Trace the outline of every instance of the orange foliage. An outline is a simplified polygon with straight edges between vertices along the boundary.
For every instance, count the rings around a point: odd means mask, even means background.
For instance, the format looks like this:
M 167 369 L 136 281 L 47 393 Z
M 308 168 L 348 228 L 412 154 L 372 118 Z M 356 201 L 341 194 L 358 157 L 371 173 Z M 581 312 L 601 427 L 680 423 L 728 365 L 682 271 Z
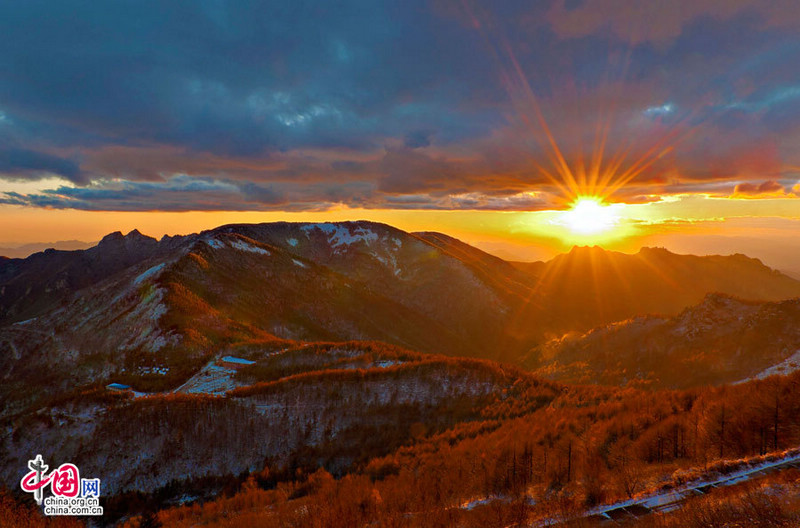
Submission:
M 280 483 L 275 490 L 257 490 L 250 484 L 232 498 L 166 510 L 161 514 L 170 525 L 185 526 L 201 521 L 215 527 L 254 523 L 266 526 L 352 526 L 376 523 L 382 526 L 504 526 L 518 522 L 579 512 L 591 504 L 628 498 L 649 489 L 680 484 L 689 475 L 675 470 L 711 463 L 715 459 L 756 455 L 772 448 L 776 430 L 778 448 L 800 443 L 800 374 L 733 386 L 692 391 L 647 391 L 593 387 L 561 387 L 523 375 L 483 407 L 483 420 L 462 422 L 443 432 L 432 432 L 425 436 L 420 426 L 415 429 L 414 442 L 388 455 L 373 458 L 363 469 L 335 480 L 321 470 L 305 479 Z M 362 379 L 377 374 L 355 370 L 327 374 Z M 238 392 L 237 396 L 274 389 L 276 381 Z M 441 362 L 438 358 L 402 367 L 424 369 Z M 313 372 L 290 377 L 293 383 L 324 374 Z M 723 470 L 731 463 L 721 461 L 718 470 Z M 509 374 L 499 367 L 495 374 Z

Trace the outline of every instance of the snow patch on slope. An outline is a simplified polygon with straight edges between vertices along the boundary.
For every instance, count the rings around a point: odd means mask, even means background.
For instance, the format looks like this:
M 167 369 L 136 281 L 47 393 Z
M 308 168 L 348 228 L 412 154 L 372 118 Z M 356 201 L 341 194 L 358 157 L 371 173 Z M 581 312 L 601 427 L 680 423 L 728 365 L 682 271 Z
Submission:
M 243 251 L 259 254 L 267 255 L 268 256 L 272 254 L 270 252 L 262 248 L 254 246 L 242 240 L 238 240 L 231 241 L 230 245 L 234 248 Z
M 358 227 L 351 231 L 348 227 L 327 223 L 321 223 L 317 224 L 312 224 L 300 227 L 307 235 L 312 230 L 319 230 L 326 234 L 330 245 L 335 249 L 344 246 L 349 246 L 355 243 L 361 242 L 369 244 L 378 240 L 378 234 L 369 229 Z
M 397 259 L 395 254 L 389 253 L 387 254 L 388 258 L 380 256 L 378 253 L 374 252 L 373 251 L 372 256 L 386 267 L 390 268 L 395 276 L 400 276 L 401 270 L 397 264 Z
M 213 361 L 209 363 L 177 389 L 174 392 L 193 394 L 223 395 L 228 391 L 240 385 L 234 381 L 233 377 L 235 370 L 221 366 Z
M 753 379 L 763 379 L 775 375 L 787 375 L 800 369 L 800 350 L 797 350 L 794 354 L 783 361 L 764 370 L 756 375 Z
M 388 233 L 381 234 L 367 227 L 327 223 L 306 224 L 299 229 L 309 238 L 310 233 L 319 231 L 326 236 L 328 244 L 333 250 L 334 254 L 340 254 L 354 245 L 368 246 L 370 255 L 388 269 L 396 277 L 400 277 L 402 270 L 398 267 L 397 255 L 403 246 L 403 240 Z M 297 242 L 296 239 L 287 239 L 290 245 L 295 246 Z
M 395 365 L 397 365 L 403 363 L 399 361 L 387 360 L 380 360 L 378 361 L 373 363 L 373 366 L 377 368 L 388 368 Z
M 133 283 L 137 285 L 148 278 L 152 277 L 158 273 L 163 269 L 165 264 L 161 263 L 150 268 L 138 276 L 134 279 Z
M 134 330 L 123 348 L 134 349 L 140 347 L 154 353 L 169 344 L 177 345 L 177 337 L 168 333 L 164 334 L 157 323 L 167 311 L 167 305 L 163 302 L 167 290 L 151 287 L 140 299 L 134 308 L 125 317 L 128 327 Z
M 215 238 L 211 238 L 204 241 L 210 246 L 215 249 L 221 249 L 225 247 L 225 244 L 221 241 Z

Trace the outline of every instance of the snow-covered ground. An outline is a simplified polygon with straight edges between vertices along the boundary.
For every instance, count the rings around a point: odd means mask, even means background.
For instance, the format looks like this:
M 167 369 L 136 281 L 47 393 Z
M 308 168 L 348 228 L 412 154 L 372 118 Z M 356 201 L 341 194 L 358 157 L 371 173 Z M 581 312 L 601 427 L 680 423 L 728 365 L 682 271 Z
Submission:
M 269 251 L 259 247 L 257 247 L 242 240 L 235 240 L 230 243 L 230 246 L 238 250 L 248 252 L 270 256 L 271 254 Z
M 123 344 L 124 349 L 144 348 L 152 352 L 156 352 L 165 346 L 177 343 L 178 337 L 168 332 L 165 333 L 157 323 L 168 310 L 164 300 L 166 289 L 159 287 L 148 287 L 138 298 L 138 303 L 124 316 L 131 323 L 130 328 L 137 328 L 138 332 L 133 332 L 127 342 Z
M 787 375 L 799 369 L 800 369 L 800 350 L 797 350 L 794 354 L 780 363 L 766 369 L 754 376 L 754 379 L 764 379 L 770 376 L 781 374 L 782 375 Z
M 384 265 L 390 268 L 395 276 L 399 276 L 402 270 L 398 267 L 397 260 L 396 256 L 389 252 L 385 254 L 388 256 L 382 256 L 375 252 L 371 252 L 373 257 Z
M 216 238 L 208 238 L 204 242 L 215 249 L 222 249 L 226 247 L 230 247 L 237 250 L 247 252 L 259 254 L 267 256 L 271 255 L 270 251 L 260 247 L 255 246 L 243 240 L 238 239 L 223 241 Z
M 308 238 L 312 232 L 320 232 L 326 236 L 329 245 L 335 254 L 342 254 L 348 251 L 350 247 L 362 245 L 368 247 L 370 255 L 389 269 L 398 278 L 402 272 L 398 264 L 397 254 L 403 246 L 403 240 L 386 233 L 381 234 L 365 227 L 357 227 L 328 223 L 305 224 L 300 229 Z M 292 247 L 297 246 L 298 240 L 291 238 L 286 240 Z
M 199 394 L 222 395 L 228 391 L 239 386 L 233 378 L 235 370 L 217 365 L 214 360 L 205 366 L 196 374 L 175 390 L 175 392 L 193 394 Z
M 215 238 L 211 238 L 204 241 L 213 248 L 217 249 L 221 249 L 225 247 L 225 244 L 221 241 Z
M 375 362 L 374 362 L 372 366 L 378 368 L 386 368 L 402 363 L 398 361 L 388 360 L 380 360 Z
M 368 229 L 359 227 L 352 230 L 342 225 L 337 225 L 330 223 L 308 224 L 300 228 L 307 234 L 311 231 L 316 229 L 321 231 L 327 235 L 328 241 L 332 248 L 336 249 L 342 246 L 347 246 L 359 242 L 363 242 L 367 244 L 378 240 L 378 234 Z
M 794 448 L 783 453 L 779 456 L 768 456 L 742 461 L 740 468 L 724 474 L 710 472 L 701 478 L 671 489 L 656 492 L 632 499 L 607 505 L 600 506 L 590 510 L 586 513 L 587 517 L 610 520 L 635 517 L 654 512 L 666 512 L 674 510 L 680 507 L 682 502 L 691 497 L 705 494 L 714 488 L 719 488 L 739 484 L 774 471 L 791 467 L 800 467 L 800 448 Z
M 137 285 L 147 279 L 156 275 L 163 269 L 165 264 L 161 263 L 150 268 L 135 278 L 133 282 Z

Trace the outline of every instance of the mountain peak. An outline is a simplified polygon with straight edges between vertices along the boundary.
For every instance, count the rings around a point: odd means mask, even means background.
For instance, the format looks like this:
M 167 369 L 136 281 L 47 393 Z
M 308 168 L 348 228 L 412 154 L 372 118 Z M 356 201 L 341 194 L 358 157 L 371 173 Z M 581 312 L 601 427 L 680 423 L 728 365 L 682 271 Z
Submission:
M 569 253 L 572 254 L 582 254 L 601 253 L 605 253 L 608 251 L 603 248 L 597 245 L 589 246 L 588 245 L 584 246 L 574 245 L 571 249 Z
M 121 231 L 115 231 L 104 236 L 101 240 L 98 245 L 108 245 L 106 244 L 117 242 L 125 238 Z
M 590 246 L 585 246 L 575 245 L 568 252 L 559 254 L 554 257 L 550 262 L 578 262 L 588 264 L 604 257 L 606 258 L 620 254 L 619 252 L 608 250 L 596 245 Z
M 135 228 L 126 235 L 123 235 L 121 231 L 115 231 L 103 237 L 98 245 L 101 246 L 105 246 L 123 244 L 127 245 L 134 244 L 158 242 L 154 238 L 144 235 Z

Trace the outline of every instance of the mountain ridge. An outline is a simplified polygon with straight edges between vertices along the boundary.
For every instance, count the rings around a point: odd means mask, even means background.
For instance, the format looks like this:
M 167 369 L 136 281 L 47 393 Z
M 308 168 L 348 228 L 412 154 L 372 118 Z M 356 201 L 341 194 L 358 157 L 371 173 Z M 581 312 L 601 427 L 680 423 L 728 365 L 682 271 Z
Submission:
M 768 301 L 800 295 L 800 283 L 745 257 L 700 257 L 676 255 L 664 250 L 647 250 L 638 255 L 614 254 L 601 249 L 578 249 L 557 259 L 523 269 L 441 233 L 409 233 L 381 223 L 359 222 L 232 224 L 190 235 L 155 239 L 137 232 L 108 234 L 92 249 L 68 252 L 52 251 L 0 262 L 0 358 L 6 394 L 32 392 L 24 387 L 40 369 L 48 373 L 41 382 L 63 387 L 155 368 L 166 368 L 168 373 L 150 382 L 166 387 L 177 387 L 210 359 L 247 342 L 377 340 L 424 352 L 491 359 L 519 363 L 530 350 L 568 332 L 580 332 L 648 313 L 670 317 L 703 300 L 703 295 L 715 291 Z
M 674 316 L 644 315 L 598 327 L 582 334 L 569 334 L 532 349 L 526 364 L 535 372 L 544 377 L 565 382 L 597 382 L 613 385 L 639 381 L 669 388 L 683 388 L 735 382 L 755 376 L 771 367 L 787 360 L 800 350 L 800 331 L 797 324 L 800 319 L 800 298 L 771 302 L 746 300 L 718 293 L 708 293 L 701 303 L 687 308 Z

